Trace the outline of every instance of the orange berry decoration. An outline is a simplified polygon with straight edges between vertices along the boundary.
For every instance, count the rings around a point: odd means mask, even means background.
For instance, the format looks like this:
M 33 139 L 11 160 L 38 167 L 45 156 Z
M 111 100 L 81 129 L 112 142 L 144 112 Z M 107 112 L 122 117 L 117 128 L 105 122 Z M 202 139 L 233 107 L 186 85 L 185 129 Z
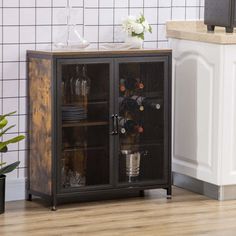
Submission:
M 125 86 L 124 85 L 120 85 L 120 91 L 123 92 L 126 90 Z
M 144 89 L 144 85 L 141 81 L 139 84 L 139 89 Z

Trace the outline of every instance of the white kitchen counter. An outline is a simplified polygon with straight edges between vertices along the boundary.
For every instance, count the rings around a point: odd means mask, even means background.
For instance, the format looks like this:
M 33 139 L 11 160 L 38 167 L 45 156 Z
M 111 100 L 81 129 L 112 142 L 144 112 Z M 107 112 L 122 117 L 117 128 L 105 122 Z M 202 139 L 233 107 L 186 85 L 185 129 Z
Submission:
M 220 44 L 236 44 L 236 30 L 235 33 L 226 33 L 224 27 L 215 27 L 215 32 L 207 32 L 207 28 L 206 25 L 204 25 L 203 21 L 171 21 L 167 23 L 167 36 L 171 38 L 183 39 L 195 41 L 206 42 Z
M 236 33 L 228 34 L 224 33 L 224 28 L 217 28 L 216 33 L 208 33 L 205 25 L 201 22 L 167 22 L 167 33 L 173 52 L 173 160 L 174 184 L 202 193 L 220 200 L 231 199 L 236 199 Z

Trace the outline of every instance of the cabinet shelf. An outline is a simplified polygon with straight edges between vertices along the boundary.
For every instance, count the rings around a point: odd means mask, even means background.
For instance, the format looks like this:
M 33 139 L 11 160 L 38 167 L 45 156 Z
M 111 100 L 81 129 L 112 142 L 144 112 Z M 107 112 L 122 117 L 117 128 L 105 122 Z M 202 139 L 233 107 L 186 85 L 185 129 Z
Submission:
M 108 101 L 88 101 L 88 105 L 107 105 L 108 103 Z
M 102 126 L 109 125 L 109 122 L 107 121 L 82 121 L 78 122 L 66 122 L 62 123 L 62 127 L 64 128 L 75 127 L 84 127 L 88 126 L 86 127 L 93 126 Z
M 108 103 L 108 101 L 106 100 L 102 100 L 94 101 L 96 100 L 91 100 L 86 104 L 91 105 L 107 105 Z M 75 106 L 76 108 L 77 104 L 75 103 L 67 103 L 62 106 Z
M 121 146 L 124 147 L 137 148 L 141 148 L 139 149 L 146 147 L 155 146 L 159 146 L 163 145 L 163 141 L 159 140 L 155 141 L 149 142 L 143 142 L 139 144 L 127 143 L 121 143 Z
M 107 148 L 107 146 L 98 146 L 96 147 L 76 147 L 66 148 L 62 149 L 63 152 L 67 152 L 82 151 L 93 151 L 106 150 Z

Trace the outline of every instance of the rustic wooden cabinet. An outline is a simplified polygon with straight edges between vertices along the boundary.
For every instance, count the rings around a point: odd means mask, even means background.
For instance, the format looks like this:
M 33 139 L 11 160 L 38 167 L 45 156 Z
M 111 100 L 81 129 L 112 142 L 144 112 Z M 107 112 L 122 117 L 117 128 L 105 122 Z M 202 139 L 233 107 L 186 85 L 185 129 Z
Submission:
M 75 199 L 93 194 L 101 195 L 120 192 L 139 192 L 143 194 L 145 189 L 163 188 L 167 190 L 167 196 L 171 197 L 171 50 L 131 50 L 129 51 L 96 51 L 64 52 L 28 51 L 27 55 L 28 65 L 29 120 L 29 167 L 28 196 L 31 200 L 32 195 L 39 196 L 50 201 L 53 210 L 60 201 Z

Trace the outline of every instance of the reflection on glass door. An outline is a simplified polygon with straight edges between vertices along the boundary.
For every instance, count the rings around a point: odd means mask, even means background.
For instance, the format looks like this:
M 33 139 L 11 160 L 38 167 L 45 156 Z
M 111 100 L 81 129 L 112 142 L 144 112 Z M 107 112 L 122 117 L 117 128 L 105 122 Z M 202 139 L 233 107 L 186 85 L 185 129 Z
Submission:
M 131 62 L 127 63 L 120 63 L 119 66 L 119 146 L 120 150 L 119 159 L 119 183 L 134 183 L 140 181 L 154 181 L 163 179 L 164 169 L 164 99 L 163 95 L 164 89 L 164 62 L 146 62 L 136 63 Z
M 110 87 L 109 83 L 110 75 L 110 67 L 108 63 L 100 64 L 62 64 L 61 69 L 61 109 L 62 125 L 61 146 L 62 150 L 60 167 L 61 183 L 61 189 L 79 188 L 89 186 L 104 185 L 109 184 L 110 163 L 109 154 L 109 119 Z

